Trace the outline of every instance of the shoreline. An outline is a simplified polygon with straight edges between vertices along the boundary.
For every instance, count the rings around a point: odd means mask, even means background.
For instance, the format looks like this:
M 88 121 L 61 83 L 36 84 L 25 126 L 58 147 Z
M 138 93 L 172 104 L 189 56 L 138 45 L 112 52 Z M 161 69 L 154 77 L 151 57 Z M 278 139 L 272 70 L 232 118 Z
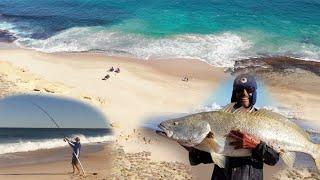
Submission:
M 59 179 L 97 179 L 95 178 L 101 179 L 108 176 L 109 172 L 107 172 L 103 169 L 111 167 L 112 158 L 105 155 L 111 153 L 110 149 L 112 148 L 112 144 L 105 145 L 100 144 L 98 148 L 93 151 L 85 151 L 81 156 L 81 161 L 83 165 L 86 172 L 86 177 L 83 177 L 71 174 L 72 169 L 70 164 L 71 158 L 71 153 L 69 148 L 65 148 L 32 152 L 27 153 L 27 158 L 43 158 L 50 155 L 54 154 L 55 158 L 62 153 L 63 158 L 60 158 L 44 162 L 34 161 L 28 164 L 23 164 L 7 167 L 0 167 L 0 178 L 12 179 L 12 180 L 24 178 L 22 179 L 41 179 L 45 178 L 50 180 Z
M 95 57 L 94 60 L 99 59 L 116 59 L 124 62 L 129 63 L 144 65 L 153 67 L 155 71 L 156 70 L 165 74 L 176 76 L 180 76 L 182 74 L 177 74 L 172 71 L 170 71 L 176 63 L 180 63 L 184 66 L 180 68 L 186 68 L 187 72 L 191 70 L 203 69 L 205 67 L 210 67 L 215 69 L 219 69 L 227 73 L 236 74 L 240 72 L 249 72 L 244 70 L 248 69 L 252 74 L 252 72 L 260 74 L 269 71 L 277 71 L 279 72 L 290 69 L 300 69 L 314 73 L 318 76 L 320 76 L 320 59 L 305 59 L 282 55 L 276 55 L 274 56 L 266 55 L 258 57 L 253 57 L 236 60 L 234 60 L 234 67 L 222 66 L 216 66 L 212 65 L 206 61 L 201 59 L 193 58 L 170 58 L 172 57 L 158 58 L 143 59 L 136 57 L 132 56 L 120 55 L 109 55 L 102 52 L 90 51 L 54 52 L 50 53 L 37 50 L 31 48 L 21 47 L 17 46 L 14 42 L 0 42 L 0 50 L 16 50 L 29 51 L 41 54 L 65 57 L 72 56 L 80 56 Z M 200 76 L 204 80 L 208 80 L 208 77 Z
M 135 59 L 114 57 L 108 57 L 101 55 L 82 53 L 68 54 L 70 53 L 47 54 L 30 50 L 12 49 L 0 50 L 0 81 L 3 77 L 5 82 L 9 82 L 6 96 L 13 94 L 25 93 L 62 96 L 76 99 L 95 106 L 109 119 L 116 139 L 115 144 L 117 150 L 120 146 L 120 163 L 128 163 L 128 157 L 131 165 L 135 159 L 130 159 L 132 155 L 140 157 L 147 155 L 140 152 L 146 152 L 149 157 L 138 163 L 175 162 L 182 163 L 191 170 L 184 168 L 183 172 L 195 178 L 208 179 L 212 172 L 212 165 L 203 165 L 192 167 L 188 165 L 187 152 L 176 144 L 140 128 L 147 118 L 153 115 L 158 115 L 170 113 L 182 113 L 187 112 L 202 104 L 219 85 L 232 76 L 222 68 L 217 68 L 196 60 L 156 60 L 144 61 Z M 320 116 L 314 109 L 319 104 L 318 97 L 314 93 L 320 87 L 319 83 L 312 86 L 304 80 L 312 78 L 314 82 L 318 82 L 320 77 L 308 72 L 299 70 L 288 73 L 276 72 L 259 72 L 258 74 L 273 98 L 279 99 L 283 106 L 290 108 L 297 107 L 301 109 L 292 109 L 303 111 L 298 117 L 304 120 L 317 124 L 318 120 L 313 118 Z M 110 66 L 122 68 L 119 74 L 110 73 L 110 78 L 106 81 L 101 80 Z M 131 169 L 120 164 L 115 171 L 117 176 L 121 177 L 122 168 L 124 173 Z M 183 76 L 189 76 L 191 81 L 187 82 L 180 81 Z M 304 98 L 297 102 L 295 96 L 300 93 Z M 299 88 L 299 83 L 303 84 L 311 89 Z M 158 164 L 160 172 L 166 172 L 164 167 Z M 106 152 L 104 154 L 97 153 L 102 157 L 111 152 Z M 33 165 L 27 168 L 35 169 L 38 165 Z M 266 173 L 276 172 L 267 168 Z M 98 172 L 107 173 L 105 169 Z M 135 177 L 129 173 L 128 177 Z M 6 75 L 1 78 L 1 73 Z M 304 78 L 295 78 L 299 76 Z M 131 170 L 138 173 L 139 171 Z
M 3 168 L 10 168 L 18 166 L 28 166 L 38 164 L 44 164 L 57 162 L 62 161 L 66 161 L 71 159 L 71 152 L 70 147 L 66 146 L 64 147 L 58 147 L 47 149 L 42 149 L 31 151 L 22 152 L 18 152 L 2 154 L 0 156 L 0 169 Z M 85 156 L 89 154 L 92 154 L 97 153 L 104 150 L 103 149 L 107 146 L 111 146 L 109 145 L 113 142 L 104 142 L 100 143 L 97 143 L 83 144 L 83 150 L 82 155 Z
M 56 35 L 62 34 L 71 29 L 68 28 L 55 32 L 59 34 L 50 34 L 49 36 L 30 38 L 24 35 L 19 36 L 15 28 L 10 29 L 4 28 L 0 30 L 0 44 L 7 44 L 7 46 L 13 46 L 13 48 L 29 50 L 50 54 L 67 53 L 76 53 L 101 54 L 108 57 L 113 57 L 132 59 L 139 59 L 145 61 L 163 59 L 193 59 L 199 61 L 205 62 L 210 65 L 210 61 L 214 67 L 228 67 L 232 66 L 233 62 L 243 59 L 250 59 L 276 57 L 287 57 L 293 59 L 298 59 L 313 62 L 320 62 L 320 58 L 316 50 L 310 49 L 301 52 L 296 48 L 285 51 L 280 51 L 275 49 L 264 52 L 260 52 L 260 50 L 250 47 L 252 43 L 256 43 L 254 40 L 244 35 L 242 31 L 229 31 L 200 33 L 195 32 L 190 34 L 181 32 L 177 34 L 173 34 L 162 37 L 165 39 L 169 39 L 173 36 L 179 35 L 186 36 L 210 36 L 217 37 L 225 35 L 234 36 L 237 41 L 232 42 L 235 44 L 239 43 L 245 46 L 250 46 L 248 47 L 237 47 L 234 49 L 229 49 L 226 47 L 225 51 L 241 51 L 236 55 L 243 58 L 237 59 L 234 54 L 226 54 L 214 48 L 202 49 L 205 53 L 211 54 L 209 53 L 217 54 L 217 56 L 212 55 L 208 57 L 200 53 L 188 55 L 181 55 L 181 53 L 170 53 L 166 56 L 161 56 L 162 54 L 166 54 L 166 52 L 147 51 L 131 51 L 132 49 L 120 49 L 111 46 L 110 49 L 105 49 L 101 48 L 105 44 L 100 44 L 100 46 L 89 47 L 84 44 L 83 37 L 72 37 L 81 43 L 72 43 L 68 37 L 72 34 L 65 34 L 66 41 L 61 37 L 54 39 Z M 201 38 L 200 40 L 209 42 L 200 45 L 207 47 L 210 43 L 214 44 L 218 42 L 211 39 Z M 174 38 L 172 43 L 202 43 L 191 39 L 190 40 L 174 41 Z M 303 42 L 299 41 L 301 48 L 304 49 L 304 42 L 306 45 L 313 44 L 307 41 Z M 222 57 L 226 59 L 232 58 L 232 62 L 223 65 L 224 61 Z M 106 36 L 116 42 L 117 41 L 126 40 L 130 42 L 130 39 L 113 39 L 106 34 Z M 32 44 L 23 42 L 27 39 L 27 41 L 45 41 Z M 189 46 L 182 46 L 181 49 L 186 49 L 193 51 Z M 225 38 L 222 38 L 220 43 L 231 43 L 229 42 L 224 42 Z M 166 49 L 169 51 L 176 47 L 168 44 L 172 49 Z M 116 33 L 113 30 L 109 31 L 105 29 L 108 33 Z M 136 33 L 134 31 L 128 34 L 129 36 Z M 244 52 L 249 50 L 254 51 L 253 53 Z M 165 48 L 160 42 L 158 46 Z M 94 45 L 99 42 L 93 40 Z M 146 34 L 137 34 L 142 37 Z M 90 27 L 80 27 L 77 28 L 92 28 Z M 142 48 L 133 46 L 130 48 Z M 190 54 L 187 52 L 183 52 L 182 54 Z M 22 44 L 18 41 L 22 39 Z M 144 49 L 151 44 L 144 44 L 147 46 Z M 282 46 L 276 48 L 286 48 Z M 218 58 L 219 62 L 215 62 Z M 179 48 L 174 50 L 179 51 Z M 235 49 L 237 48 L 244 48 L 242 49 Z

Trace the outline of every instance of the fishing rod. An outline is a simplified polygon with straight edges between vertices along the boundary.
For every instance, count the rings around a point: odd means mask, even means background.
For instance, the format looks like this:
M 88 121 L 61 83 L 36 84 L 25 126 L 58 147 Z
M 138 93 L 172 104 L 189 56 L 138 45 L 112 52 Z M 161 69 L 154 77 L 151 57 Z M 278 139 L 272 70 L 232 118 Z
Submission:
M 50 114 L 43 108 L 39 105 L 33 102 L 29 101 L 29 103 L 33 104 L 35 106 L 39 109 L 45 114 L 49 117 L 50 120 L 54 123 L 57 128 L 61 129 L 59 125 L 58 124 Z M 77 155 L 72 148 L 73 153 L 80 165 L 82 171 L 85 177 L 86 174 L 83 167 L 81 162 Z

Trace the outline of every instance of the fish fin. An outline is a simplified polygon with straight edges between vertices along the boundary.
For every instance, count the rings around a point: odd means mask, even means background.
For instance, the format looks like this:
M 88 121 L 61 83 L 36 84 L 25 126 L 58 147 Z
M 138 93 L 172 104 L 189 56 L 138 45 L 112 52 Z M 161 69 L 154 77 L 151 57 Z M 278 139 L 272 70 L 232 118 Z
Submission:
M 316 166 L 318 170 L 319 173 L 320 171 L 320 158 L 318 158 L 314 159 L 314 160 L 316 164 Z
M 292 168 L 294 164 L 296 155 L 295 152 L 284 152 L 280 154 L 280 155 L 284 162 L 288 167 Z
M 206 151 L 213 152 L 219 152 L 220 148 L 220 145 L 216 142 L 214 138 L 214 134 L 211 132 L 209 132 L 207 136 L 202 142 L 201 144 L 208 146 L 209 150 Z M 201 148 L 201 145 L 200 146 Z
M 320 158 L 316 158 L 315 161 L 316 166 L 318 170 L 319 173 L 320 171 Z
M 214 138 L 214 134 L 211 132 L 210 131 L 205 139 L 204 137 L 204 140 L 194 148 L 211 153 L 212 152 L 216 153 L 220 152 L 221 146 L 216 142 Z
M 225 106 L 219 111 L 224 112 L 232 113 L 234 108 L 235 103 L 229 103 L 229 104 Z
M 260 109 L 256 111 L 253 111 L 251 114 L 251 115 L 263 117 L 267 117 L 275 119 L 279 119 L 287 121 L 289 120 L 284 116 L 280 114 L 274 112 L 270 110 L 264 109 Z
M 294 124 L 296 127 L 297 125 L 293 123 L 293 122 L 284 116 L 278 113 L 274 112 L 270 110 L 264 109 L 260 109 L 257 111 L 251 112 L 250 115 L 257 116 L 262 117 L 260 118 L 267 117 L 265 118 L 270 118 L 278 120 L 281 120 L 278 122 L 281 122 L 285 127 L 288 124 Z M 297 128 L 298 131 L 309 139 L 310 139 L 308 133 L 301 129 L 302 128 Z
M 241 107 L 237 109 L 232 113 L 237 114 L 247 114 L 248 113 L 247 109 L 243 108 L 245 107 Z
M 210 133 L 207 135 L 208 140 L 210 140 L 209 144 L 210 146 L 214 151 L 215 152 L 219 152 L 221 148 L 221 146 L 216 142 L 214 138 L 214 134 L 212 132 L 208 132 Z
M 315 150 L 313 154 L 312 155 L 312 156 L 314 159 L 316 166 L 318 170 L 319 173 L 320 171 L 320 144 L 315 144 L 316 147 L 314 148 Z
M 212 161 L 221 168 L 225 168 L 225 165 L 226 157 L 220 154 L 213 152 L 209 153 L 211 154 Z

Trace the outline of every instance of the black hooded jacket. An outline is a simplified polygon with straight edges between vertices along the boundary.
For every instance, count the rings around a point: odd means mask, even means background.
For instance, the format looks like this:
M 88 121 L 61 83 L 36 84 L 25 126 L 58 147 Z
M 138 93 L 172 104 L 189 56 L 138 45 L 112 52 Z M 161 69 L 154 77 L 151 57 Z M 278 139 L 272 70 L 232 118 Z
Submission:
M 261 141 L 256 148 L 252 150 L 252 154 L 251 157 L 227 157 L 226 162 L 226 168 L 220 168 L 219 166 L 215 165 L 211 179 L 214 180 L 263 180 L 263 163 L 270 165 L 275 165 L 279 160 L 279 154 L 270 147 L 265 143 Z M 213 163 L 211 156 L 208 152 L 198 150 L 193 148 L 189 153 L 189 160 L 191 165 L 197 165 L 202 163 L 206 164 Z

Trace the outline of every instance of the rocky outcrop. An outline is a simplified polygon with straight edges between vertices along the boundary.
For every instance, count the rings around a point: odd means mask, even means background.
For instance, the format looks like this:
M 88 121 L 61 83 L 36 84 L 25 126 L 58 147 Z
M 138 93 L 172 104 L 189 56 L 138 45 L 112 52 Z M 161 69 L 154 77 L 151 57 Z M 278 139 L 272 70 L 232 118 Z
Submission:
M 1 30 L 0 28 L 0 42 L 5 42 L 9 43 L 15 41 L 17 38 L 14 34 L 6 30 Z
M 297 71 L 297 69 L 301 69 L 302 70 L 311 72 L 317 75 L 318 76 L 320 76 L 320 62 L 302 60 L 289 57 L 285 57 L 279 56 L 281 57 L 267 57 L 255 58 L 240 60 L 236 61 L 233 68 L 228 70 L 232 72 L 232 73 L 236 73 L 253 72 L 259 74 L 269 72 L 279 72 L 288 73 Z

